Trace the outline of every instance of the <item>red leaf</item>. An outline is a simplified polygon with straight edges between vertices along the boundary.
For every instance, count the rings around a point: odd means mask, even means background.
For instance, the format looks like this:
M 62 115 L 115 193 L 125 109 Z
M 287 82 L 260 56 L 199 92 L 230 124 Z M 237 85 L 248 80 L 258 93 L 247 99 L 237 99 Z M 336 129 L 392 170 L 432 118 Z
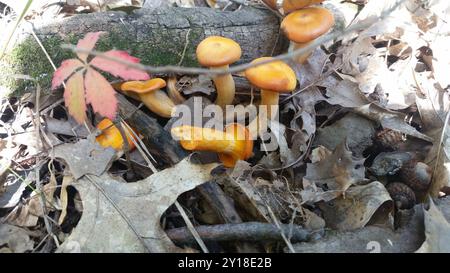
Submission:
M 54 73 L 52 81 L 52 90 L 56 89 L 58 87 L 63 83 L 65 79 L 71 75 L 75 70 L 84 66 L 84 64 L 78 60 L 76 59 L 69 59 L 62 62 L 61 65 Z
M 86 120 L 86 109 L 85 96 L 82 71 L 78 71 L 72 76 L 68 79 L 65 90 L 64 94 L 65 104 L 67 107 L 70 115 L 72 115 L 77 122 L 81 123 Z
M 92 50 L 100 36 L 101 35 L 105 33 L 106 32 L 101 31 L 99 32 L 90 32 L 86 34 L 84 38 L 79 40 L 77 45 L 77 49 L 81 49 L 80 48 L 88 50 Z M 77 55 L 82 61 L 86 63 L 87 61 L 88 54 L 86 53 L 82 53 L 78 52 Z
M 86 100 L 92 105 L 95 112 L 98 112 L 99 114 L 112 120 L 114 119 L 116 114 L 117 108 L 117 100 L 115 96 L 115 91 L 107 80 L 98 72 L 91 68 L 88 68 L 85 77 Z
M 112 75 L 120 77 L 125 80 L 147 80 L 151 77 L 144 71 L 133 68 L 127 67 L 126 65 L 110 60 L 97 56 L 89 63 L 92 65 L 102 70 L 112 74 Z M 130 55 L 125 51 L 115 50 L 111 50 L 104 53 L 105 56 L 116 58 L 126 61 L 134 63 L 139 63 L 140 59 Z

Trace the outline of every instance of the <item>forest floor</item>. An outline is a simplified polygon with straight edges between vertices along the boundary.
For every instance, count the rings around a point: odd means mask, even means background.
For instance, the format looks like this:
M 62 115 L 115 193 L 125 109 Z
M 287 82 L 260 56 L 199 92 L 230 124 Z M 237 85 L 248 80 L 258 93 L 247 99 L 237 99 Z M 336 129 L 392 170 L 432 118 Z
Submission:
M 335 13 L 336 27 L 324 36 L 305 63 L 298 64 L 282 51 L 298 82 L 294 91 L 279 95 L 279 118 L 269 122 L 270 134 L 266 140 L 254 140 L 252 154 L 230 167 L 223 166 L 223 157 L 212 152 L 184 150 L 170 133 L 177 119 L 159 116 L 148 109 L 134 96 L 122 91 L 113 96 L 117 101 L 102 95 L 86 95 L 92 106 L 78 105 L 73 98 L 73 82 L 55 90 L 40 86 L 39 79 L 26 75 L 0 75 L 31 82 L 33 86 L 18 95 L 0 85 L 0 252 L 339 252 L 450 252 L 450 175 L 449 101 L 450 35 L 450 4 L 445 0 L 407 0 L 399 1 L 377 0 L 328 0 L 320 4 Z M 192 9 L 208 8 L 227 13 L 246 8 L 271 9 L 261 1 L 199 0 L 146 1 L 126 0 L 98 6 L 104 1 L 80 0 L 51 5 L 46 1 L 34 1 L 22 22 L 47 21 L 112 10 L 131 11 L 139 9 L 187 8 Z M 142 63 L 151 77 L 160 77 L 167 81 L 167 89 L 173 101 L 195 112 L 196 100 L 202 98 L 201 108 L 212 104 L 218 95 L 211 74 L 193 72 L 180 66 L 177 73 L 155 73 L 151 63 Z M 98 129 L 103 116 L 114 115 L 116 102 L 118 114 L 114 122 L 123 138 L 125 133 L 134 140 L 117 150 L 99 145 L 99 137 L 112 127 Z M 242 70 L 233 73 L 237 91 L 233 105 L 259 105 L 261 94 L 246 78 Z M 0 1 L 0 28 L 19 36 L 23 28 L 14 26 L 23 8 L 17 1 Z M 106 72 L 114 71 L 113 75 L 130 75 L 131 68 L 111 61 L 100 64 Z M 98 74 L 92 87 L 86 77 L 82 90 L 109 88 L 102 75 Z M 282 9 L 270 11 L 281 19 L 285 16 Z M 112 86 L 119 92 L 121 82 L 113 79 Z M 208 114 L 203 114 L 203 126 L 208 123 Z M 127 54 L 124 62 L 136 62 Z M 101 105 L 114 105 L 98 111 Z M 173 97 L 170 90 L 176 90 L 177 96 Z M 8 36 L 2 35 L 1 45 Z M 47 56 L 51 62 L 57 56 Z M 81 60 L 83 52 L 77 51 Z

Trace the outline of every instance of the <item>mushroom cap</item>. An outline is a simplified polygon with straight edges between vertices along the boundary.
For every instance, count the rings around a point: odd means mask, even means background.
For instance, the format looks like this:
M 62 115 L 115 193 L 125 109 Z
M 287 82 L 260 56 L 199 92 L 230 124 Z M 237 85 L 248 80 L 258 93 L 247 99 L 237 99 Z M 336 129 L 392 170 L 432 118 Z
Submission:
M 240 47 L 238 43 L 231 39 L 219 36 L 211 36 L 204 39 L 197 47 L 196 51 L 198 62 L 202 65 L 208 67 L 216 67 L 221 66 L 228 65 L 235 62 L 240 59 L 242 52 Z
M 117 151 L 122 150 L 123 146 L 123 139 L 119 129 L 115 126 L 111 120 L 107 118 L 105 118 L 97 124 L 96 128 L 103 132 L 96 137 L 96 141 L 103 147 L 111 147 Z M 134 149 L 135 145 L 127 134 L 127 139 L 130 150 Z
M 178 126 L 171 129 L 172 135 L 180 139 L 180 144 L 184 149 L 194 151 L 209 151 L 218 153 L 219 158 L 225 167 L 233 167 L 238 160 L 245 160 L 252 156 L 253 150 L 253 142 L 250 133 L 246 127 L 240 124 L 233 123 L 225 127 L 225 132 L 210 128 L 205 128 L 187 125 Z
M 231 153 L 218 153 L 219 158 L 225 167 L 234 167 L 238 160 L 245 160 L 251 157 L 253 153 L 253 141 L 251 138 L 249 130 L 244 126 L 238 123 L 232 123 L 225 127 L 225 132 L 234 134 L 236 141 L 239 142 L 238 149 L 237 149 Z
M 289 13 L 296 10 L 310 6 L 316 4 L 323 2 L 325 0 L 284 0 L 282 5 L 284 13 Z
M 281 28 L 284 32 L 288 39 L 294 42 L 300 43 L 304 43 L 309 42 L 317 38 L 325 33 L 329 31 L 334 24 L 334 18 L 332 13 L 325 8 L 317 7 L 311 7 L 298 10 L 293 12 L 286 16 L 283 20 L 281 24 Z
M 295 72 L 285 63 L 281 61 L 276 61 L 247 69 L 244 74 L 251 83 L 259 88 L 276 92 L 290 92 L 295 89 L 297 82 Z M 274 59 L 271 57 L 262 57 L 252 61 L 251 64 L 256 63 L 267 60 Z
M 145 81 L 128 81 L 121 84 L 120 89 L 124 91 L 135 92 L 133 93 L 142 94 L 152 91 L 158 90 L 165 87 L 166 85 L 166 81 L 160 78 L 155 78 Z

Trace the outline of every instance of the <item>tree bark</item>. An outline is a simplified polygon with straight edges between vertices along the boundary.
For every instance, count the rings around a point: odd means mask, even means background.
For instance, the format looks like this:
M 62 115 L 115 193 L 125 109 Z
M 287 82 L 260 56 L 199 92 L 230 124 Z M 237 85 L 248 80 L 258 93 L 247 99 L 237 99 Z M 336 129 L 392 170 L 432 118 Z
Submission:
M 237 11 L 221 11 L 209 8 L 168 8 L 153 10 L 141 9 L 134 13 L 128 14 L 121 12 L 104 12 L 78 15 L 60 20 L 44 25 L 35 25 L 35 32 L 57 67 L 62 60 L 75 56 L 72 52 L 60 48 L 61 43 L 69 43 L 74 44 L 88 32 L 103 31 L 109 32 L 106 36 L 101 37 L 95 48 L 103 52 L 114 48 L 128 51 L 134 56 L 140 58 L 143 64 L 156 65 L 169 65 L 198 66 L 195 55 L 196 45 L 207 36 L 219 35 L 231 38 L 238 42 L 241 46 L 243 54 L 241 60 L 236 63 L 248 62 L 255 58 L 279 53 L 287 48 L 287 42 L 279 33 L 279 20 L 271 11 L 255 8 L 246 7 Z M 49 86 L 53 70 L 44 54 L 32 36 L 29 33 L 19 39 L 14 48 L 6 58 L 8 68 L 6 71 L 12 74 L 24 74 L 32 76 L 40 80 L 41 85 L 45 88 Z M 13 89 L 17 89 L 18 83 L 11 80 L 7 86 Z

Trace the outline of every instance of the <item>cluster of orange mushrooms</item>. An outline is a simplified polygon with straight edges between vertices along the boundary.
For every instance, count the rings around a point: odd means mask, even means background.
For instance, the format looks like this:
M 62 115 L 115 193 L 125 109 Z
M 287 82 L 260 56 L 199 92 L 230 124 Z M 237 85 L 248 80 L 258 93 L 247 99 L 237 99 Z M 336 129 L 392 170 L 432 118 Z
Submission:
M 285 63 L 281 61 L 272 61 L 246 70 L 245 75 L 249 82 L 261 90 L 261 100 L 260 105 L 267 105 L 259 109 L 265 109 L 266 113 L 261 113 L 247 127 L 237 123 L 233 123 L 226 126 L 224 131 L 187 125 L 172 128 L 171 133 L 180 140 L 180 144 L 184 149 L 194 151 L 210 151 L 218 153 L 220 159 L 225 167 L 233 167 L 238 160 L 246 160 L 252 156 L 254 137 L 260 135 L 261 129 L 266 128 L 266 121 L 272 118 L 272 106 L 278 107 L 279 92 L 292 92 L 296 87 L 297 79 L 294 71 Z M 332 13 L 326 9 L 319 6 L 310 6 L 324 1 L 322 0 L 283 0 L 282 5 L 283 13 L 288 14 L 281 23 L 281 28 L 286 36 L 292 43 L 293 50 L 304 47 L 320 36 L 328 32 L 334 24 L 334 19 Z M 129 81 L 114 85 L 116 89 L 126 95 L 142 102 L 150 111 L 164 118 L 170 118 L 174 108 L 185 100 L 175 86 L 176 80 L 173 76 L 167 82 L 160 78 L 155 78 L 145 81 Z M 231 39 L 218 36 L 211 36 L 204 39 L 197 47 L 196 51 L 198 62 L 203 66 L 213 69 L 227 69 L 232 64 L 240 59 L 242 53 L 239 44 Z M 215 104 L 223 108 L 227 105 L 232 105 L 235 97 L 235 84 L 231 74 L 221 74 L 212 78 L 217 92 Z M 97 137 L 97 141 L 104 147 L 110 146 L 118 150 L 123 149 L 123 140 L 118 129 L 108 120 L 104 120 L 96 127 L 103 132 Z M 280 1 L 274 0 L 264 0 L 270 7 L 277 9 Z M 308 52 L 297 58 L 297 62 L 301 64 L 306 60 L 312 52 Z M 254 59 L 252 63 L 270 60 L 271 56 Z M 129 147 L 134 148 L 133 142 L 128 138 Z M 160 89 L 167 87 L 167 93 Z M 114 139 L 113 135 L 117 135 Z

